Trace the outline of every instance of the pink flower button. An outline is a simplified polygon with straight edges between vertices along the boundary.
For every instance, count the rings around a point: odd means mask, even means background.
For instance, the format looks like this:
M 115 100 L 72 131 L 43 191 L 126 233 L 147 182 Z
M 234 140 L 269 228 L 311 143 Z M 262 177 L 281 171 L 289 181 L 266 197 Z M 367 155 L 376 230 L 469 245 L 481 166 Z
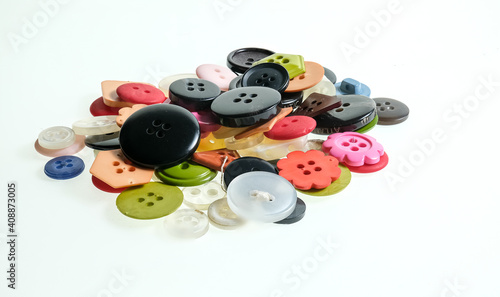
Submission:
M 375 164 L 380 161 L 380 157 L 385 153 L 382 145 L 376 141 L 373 137 L 355 132 L 345 132 L 343 133 L 336 133 L 329 136 L 327 140 L 323 143 L 322 148 L 323 151 L 333 156 L 343 163 L 350 166 L 362 166 L 366 164 Z

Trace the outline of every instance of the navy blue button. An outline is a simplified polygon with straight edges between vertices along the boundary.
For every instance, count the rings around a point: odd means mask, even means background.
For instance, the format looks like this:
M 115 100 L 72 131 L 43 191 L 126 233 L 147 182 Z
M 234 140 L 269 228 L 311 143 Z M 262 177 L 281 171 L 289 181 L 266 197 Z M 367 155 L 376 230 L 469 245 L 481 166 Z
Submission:
M 45 174 L 52 179 L 56 179 L 61 180 L 74 178 L 82 173 L 85 167 L 83 160 L 81 158 L 74 156 L 61 156 L 50 160 L 46 164 L 44 170 Z

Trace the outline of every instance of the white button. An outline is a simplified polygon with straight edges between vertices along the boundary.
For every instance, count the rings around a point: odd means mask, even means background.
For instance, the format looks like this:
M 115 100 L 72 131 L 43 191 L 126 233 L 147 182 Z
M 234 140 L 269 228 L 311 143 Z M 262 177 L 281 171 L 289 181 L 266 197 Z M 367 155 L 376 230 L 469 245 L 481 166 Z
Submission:
M 188 206 L 194 209 L 203 210 L 207 210 L 212 202 L 225 197 L 226 193 L 223 191 L 221 185 L 217 182 L 213 181 L 206 184 L 194 187 L 187 187 L 183 189 L 184 199 L 184 203 Z
M 116 132 L 120 130 L 120 127 L 116 123 L 116 116 L 97 116 L 99 117 L 94 117 L 80 120 L 74 123 L 72 127 L 75 133 L 79 135 L 99 135 Z
M 48 149 L 61 149 L 66 148 L 70 146 L 74 143 L 76 138 L 73 130 L 67 127 L 61 126 L 56 126 L 44 130 L 39 134 L 38 139 L 38 144 L 42 147 Z
M 223 198 L 215 201 L 209 206 L 207 213 L 211 223 L 215 226 L 222 229 L 234 229 L 244 224 L 244 220 L 236 215 L 230 208 L 227 202 L 227 198 Z
M 227 197 L 228 205 L 235 214 L 244 219 L 253 220 L 264 222 L 275 222 L 286 218 L 292 213 L 295 207 L 297 199 L 297 194 L 295 188 L 285 179 L 279 175 L 267 172 L 257 171 L 242 174 L 233 179 L 229 185 L 227 191 Z
M 190 209 L 180 209 L 166 217 L 164 224 L 165 224 L 165 227 L 169 233 L 177 237 L 188 238 L 198 238 L 204 235 L 208 231 L 209 223 L 208 218 L 202 211 Z

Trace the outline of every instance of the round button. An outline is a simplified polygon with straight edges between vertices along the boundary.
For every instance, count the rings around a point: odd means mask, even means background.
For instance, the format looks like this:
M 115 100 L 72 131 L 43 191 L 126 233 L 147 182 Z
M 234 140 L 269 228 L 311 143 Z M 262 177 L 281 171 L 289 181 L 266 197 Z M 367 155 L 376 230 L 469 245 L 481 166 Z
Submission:
M 263 133 L 268 138 L 276 140 L 286 140 L 298 138 L 308 134 L 313 131 L 316 126 L 316 121 L 312 118 L 305 116 L 291 116 L 283 119 L 276 123 L 270 131 Z
M 227 202 L 227 198 L 223 198 L 213 202 L 209 207 L 207 213 L 209 219 L 212 224 L 217 227 L 223 229 L 230 230 L 235 229 L 243 225 L 245 221 L 239 217 L 232 211 Z
M 66 148 L 72 145 L 75 141 L 75 132 L 71 129 L 67 127 L 61 126 L 56 126 L 44 130 L 39 134 L 38 138 L 38 142 L 41 147 L 48 149 L 61 149 Z
M 98 135 L 116 132 L 120 130 L 120 127 L 116 123 L 116 116 L 97 116 L 99 117 L 94 117 L 80 120 L 72 124 L 72 128 L 75 134 L 82 135 Z
M 349 169 L 351 172 L 362 173 L 371 173 L 379 171 L 387 166 L 387 165 L 389 161 L 388 155 L 385 153 L 380 157 L 380 161 L 374 164 L 365 164 L 361 166 L 350 166 L 346 164 L 346 165 Z
M 74 156 L 61 156 L 52 159 L 46 163 L 44 170 L 45 174 L 49 177 L 53 179 L 63 180 L 68 179 L 74 178 L 82 173 L 85 167 L 83 160 L 78 157 Z
M 302 190 L 298 189 L 299 192 L 309 195 L 314 196 L 328 196 L 336 194 L 340 192 L 348 186 L 351 180 L 352 175 L 349 169 L 343 164 L 339 164 L 338 166 L 341 170 L 341 174 L 339 178 L 332 183 L 327 187 L 323 189 L 318 189 Z
M 49 157 L 57 157 L 67 155 L 73 155 L 81 151 L 85 146 L 85 136 L 81 135 L 76 135 L 75 140 L 75 141 L 71 146 L 61 149 L 47 149 L 40 146 L 38 140 L 36 140 L 34 146 L 36 151 L 42 155 Z
M 202 211 L 190 209 L 180 209 L 175 212 L 169 216 L 164 220 L 165 227 L 170 234 L 177 237 L 186 238 L 190 238 L 194 239 L 202 236 L 207 233 L 209 227 L 209 223 L 208 218 Z
M 224 143 L 225 143 L 227 149 L 234 150 L 241 150 L 253 147 L 263 142 L 265 137 L 263 133 L 257 133 L 244 138 L 238 139 L 234 138 L 236 137 L 231 137 L 224 139 Z
M 187 187 L 200 185 L 212 180 L 217 175 L 216 171 L 200 165 L 190 161 L 186 161 L 182 163 L 172 167 L 162 168 L 158 168 L 155 172 L 155 176 L 165 183 L 173 185 Z
M 187 187 L 183 189 L 184 199 L 184 203 L 191 208 L 201 210 L 207 210 L 212 202 L 225 197 L 226 193 L 222 189 L 221 185 L 217 182 L 210 182 L 200 186 L 191 187 Z
M 287 70 L 282 66 L 278 64 L 274 63 L 264 63 L 253 67 L 249 69 L 242 75 L 241 82 L 241 86 L 244 87 L 258 86 L 271 88 L 276 90 L 279 92 L 283 92 L 288 86 L 290 79 Z
M 181 74 L 171 75 L 164 78 L 159 82 L 158 86 L 163 92 L 168 94 L 170 87 L 171 84 L 176 81 L 181 79 L 190 78 L 198 78 L 197 74 L 191 73 L 185 73 Z
M 389 98 L 374 98 L 376 105 L 377 113 L 379 118 L 378 125 L 391 125 L 398 124 L 404 122 L 408 118 L 409 114 L 409 108 L 403 103 L 397 100 Z
M 316 150 L 311 150 L 306 152 L 298 151 L 294 151 L 288 154 L 286 158 L 282 159 L 277 162 L 277 166 L 279 170 L 279 175 L 289 181 L 297 189 L 307 190 L 312 188 L 321 189 L 328 187 L 331 183 L 339 178 L 341 174 L 341 170 L 338 166 L 338 161 L 335 157 L 329 156 L 325 156 L 324 153 Z
M 111 107 L 106 105 L 103 100 L 103 97 L 100 97 L 97 99 L 91 104 L 89 109 L 91 114 L 95 116 L 118 115 L 118 110 L 119 112 L 120 107 Z
M 221 127 L 218 123 L 218 118 L 209 110 L 203 110 L 196 112 L 192 112 L 193 114 L 197 119 L 200 126 L 201 133 L 212 132 L 217 130 Z
M 278 175 L 267 172 L 248 172 L 235 178 L 228 187 L 227 194 L 228 205 L 235 214 L 244 219 L 265 222 L 274 222 L 282 220 L 289 216 L 293 211 L 295 207 L 297 199 L 297 193 L 292 185 L 285 179 Z
M 336 95 L 336 91 L 335 86 L 334 84 L 327 80 L 321 80 L 319 83 L 312 87 L 303 91 L 305 95 L 303 95 L 306 99 L 313 93 L 317 93 L 325 95 L 332 96 Z
M 364 134 L 365 133 L 371 130 L 377 125 L 378 121 L 378 115 L 375 114 L 375 118 L 366 125 L 354 131 L 355 132 Z
M 346 132 L 342 133 L 331 134 L 325 142 L 324 142 L 322 147 L 324 152 L 336 157 L 341 162 L 351 166 L 361 166 L 365 164 L 374 164 L 380 162 L 380 157 L 384 154 L 384 150 L 381 144 L 376 141 L 373 137 L 367 135 L 354 132 Z
M 297 197 L 297 200 L 295 208 L 293 212 L 286 218 L 280 221 L 275 222 L 275 223 L 280 224 L 292 224 L 297 222 L 301 220 L 305 215 L 306 210 L 306 206 L 305 202 L 301 199 Z
M 253 63 L 271 55 L 275 52 L 265 49 L 259 48 L 241 48 L 233 51 L 228 55 L 227 60 L 227 66 L 233 71 L 237 73 L 243 73 L 251 67 L 252 67 Z
M 254 157 L 240 157 L 229 164 L 224 172 L 223 179 L 225 188 L 227 188 L 234 178 L 240 175 L 248 172 L 259 171 L 263 171 L 272 173 L 277 174 L 276 168 L 268 162 L 262 159 Z
M 296 92 L 304 90 L 312 87 L 317 84 L 323 79 L 324 73 L 324 68 L 320 64 L 313 62 L 306 61 L 304 63 L 306 68 L 306 72 L 295 77 L 291 78 L 288 86 L 284 92 Z
M 136 219 L 154 219 L 166 216 L 172 213 L 179 208 L 183 200 L 183 195 L 181 190 L 177 187 L 155 182 L 151 182 L 141 186 L 132 187 L 125 190 L 116 198 L 116 206 L 120 212 L 129 217 Z
M 222 94 L 215 99 L 211 106 L 212 111 L 218 116 L 220 124 L 227 127 L 246 127 L 266 121 L 272 118 L 278 113 L 277 106 L 281 99 L 280 93 L 275 90 L 270 88 L 254 87 L 243 87 L 237 89 L 231 90 Z
M 126 157 L 132 161 L 142 166 L 149 167 L 157 167 L 161 166 L 168 167 L 174 166 L 188 159 L 195 151 L 198 146 L 200 138 L 200 129 L 197 119 L 187 110 L 181 107 L 169 104 L 157 104 L 145 107 L 132 114 L 124 123 L 121 129 L 119 139 L 122 150 Z
M 199 78 L 207 80 L 212 82 L 218 86 L 222 91 L 226 91 L 229 89 L 229 85 L 232 79 L 236 78 L 236 74 L 234 74 L 231 70 L 226 67 L 213 64 L 204 64 L 197 67 L 196 73 Z
M 241 76 L 238 76 L 231 80 L 231 82 L 229 84 L 228 90 L 236 89 L 237 88 L 241 87 Z
M 85 145 L 90 148 L 97 150 L 111 150 L 120 149 L 119 136 L 119 132 L 113 132 L 115 133 L 110 133 L 102 135 L 91 135 L 86 137 L 85 141 Z
M 370 88 L 366 85 L 354 79 L 350 78 L 346 78 L 341 82 L 335 84 L 336 90 L 336 92 L 340 95 L 361 95 L 369 97 L 371 93 Z
M 95 187 L 102 191 L 110 193 L 119 193 L 123 192 L 126 188 L 114 188 L 107 184 L 101 180 L 94 176 L 92 176 L 92 182 Z
M 335 84 L 337 82 L 337 78 L 334 72 L 331 70 L 325 67 L 323 67 L 324 69 L 324 76 L 333 84 Z
M 300 92 L 286 92 L 282 93 L 282 97 L 280 103 L 279 102 L 279 107 L 283 108 L 292 107 L 292 109 L 296 109 L 302 102 L 304 97 L 303 95 L 303 91 L 298 91 Z
M 139 83 L 127 83 L 119 86 L 116 90 L 117 94 L 122 100 L 136 104 L 145 104 L 147 105 L 163 103 L 166 98 L 164 93 L 159 89 L 153 86 L 147 84 Z
M 177 80 L 170 85 L 169 93 L 169 97 L 172 103 L 179 105 L 191 111 L 196 111 L 209 109 L 212 102 L 216 97 L 220 95 L 221 91 L 217 85 L 210 81 L 196 78 L 187 78 L 185 79 Z

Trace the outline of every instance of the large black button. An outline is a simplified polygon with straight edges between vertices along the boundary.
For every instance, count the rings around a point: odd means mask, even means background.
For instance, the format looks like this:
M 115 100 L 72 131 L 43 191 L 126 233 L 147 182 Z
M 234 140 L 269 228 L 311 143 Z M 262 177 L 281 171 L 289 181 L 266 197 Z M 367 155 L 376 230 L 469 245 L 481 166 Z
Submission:
M 275 90 L 270 88 L 256 87 L 243 87 L 228 91 L 222 94 L 213 101 L 211 108 L 214 113 L 219 119 L 220 124 L 227 127 L 245 127 L 264 122 L 275 116 L 278 112 L 277 106 L 281 99 L 281 94 Z
M 113 132 L 115 133 L 110 133 L 102 135 L 90 135 L 85 138 L 85 145 L 90 148 L 92 149 L 101 150 L 111 150 L 120 149 L 119 134 L 119 132 Z
M 313 133 L 320 134 L 329 134 L 357 130 L 365 126 L 375 118 L 376 114 L 375 103 L 371 98 L 360 95 L 338 95 L 337 97 L 341 99 L 342 104 L 341 106 L 314 117 L 317 123 L 316 127 L 313 131 Z
M 265 49 L 257 48 L 242 48 L 233 51 L 228 55 L 227 60 L 227 66 L 234 72 L 239 73 L 243 73 L 251 67 L 252 67 L 253 63 L 271 55 L 275 52 Z
M 172 83 L 169 88 L 169 97 L 172 102 L 191 111 L 197 111 L 209 109 L 212 102 L 221 92 L 220 88 L 215 84 L 206 80 L 195 78 L 186 78 L 184 79 L 180 79 Z
M 198 146 L 200 139 L 200 130 L 198 122 L 194 115 L 184 108 L 170 104 L 157 104 L 142 108 L 131 115 L 122 126 L 119 139 L 122 151 L 128 159 L 139 165 L 152 168 L 163 166 L 170 167 L 181 163 L 189 158 L 195 151 Z
M 254 157 L 242 157 L 234 160 L 227 166 L 223 174 L 224 186 L 227 188 L 233 179 L 240 175 L 244 173 L 256 171 L 263 171 L 277 174 L 278 172 L 273 165 L 266 161 L 262 159 Z
M 288 86 L 290 80 L 288 72 L 284 67 L 276 63 L 263 63 L 253 67 L 249 69 L 242 75 L 241 82 L 241 86 L 244 87 L 256 86 L 267 87 L 277 90 L 279 92 L 283 92 Z

